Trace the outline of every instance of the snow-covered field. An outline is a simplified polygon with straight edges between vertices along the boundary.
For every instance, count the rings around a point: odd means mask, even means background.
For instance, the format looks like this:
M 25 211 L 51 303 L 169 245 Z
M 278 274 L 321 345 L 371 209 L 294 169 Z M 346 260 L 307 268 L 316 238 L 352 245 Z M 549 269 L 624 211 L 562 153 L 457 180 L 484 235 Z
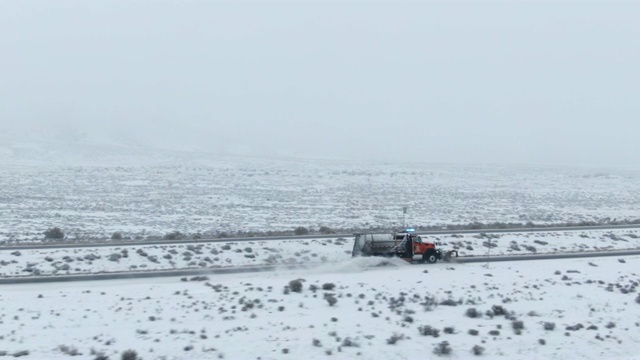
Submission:
M 320 239 L 281 241 L 259 241 L 216 243 L 181 243 L 162 245 L 137 245 L 112 247 L 15 250 L 0 249 L 0 277 L 50 275 L 84 274 L 106 272 L 163 270 L 193 268 L 213 268 L 254 265 L 313 265 L 345 262 L 350 257 L 353 244 L 352 238 L 343 239 Z M 518 233 L 437 235 L 423 236 L 428 241 L 437 242 L 442 250 L 458 249 L 460 256 L 506 255 L 604 250 L 640 249 L 640 229 L 619 229 L 615 230 L 588 230 L 557 232 L 532 232 Z
M 0 169 L 0 242 L 43 240 L 43 231 L 53 227 L 61 227 L 69 240 L 91 237 L 108 238 L 115 232 L 132 237 L 162 236 L 173 231 L 214 235 L 221 233 L 280 231 L 302 226 L 314 229 L 324 226 L 343 229 L 376 226 L 391 228 L 402 224 L 402 207 L 407 205 L 406 224 L 433 225 L 504 222 L 560 223 L 612 219 L 640 219 L 640 173 L 639 169 L 537 166 L 364 163 L 360 162 L 257 158 L 193 154 L 182 158 L 166 157 L 166 161 L 144 162 L 137 166 L 102 166 L 59 162 L 51 165 L 27 162 L 6 162 Z M 96 160 L 101 152 L 96 150 Z
M 379 259 L 351 258 L 352 238 L 343 239 L 209 243 L 187 242 L 163 245 L 23 250 L 0 249 L 0 277 L 197 268 L 201 269 L 250 265 L 282 265 L 279 271 L 202 277 L 21 285 L 3 285 L 0 292 L 0 355 L 26 356 L 31 359 L 104 358 L 124 359 L 303 359 L 414 359 L 434 357 L 528 359 L 633 359 L 637 357 L 640 304 L 637 293 L 639 257 L 522 261 L 510 263 L 409 265 L 399 260 L 380 268 Z M 69 240 L 110 237 L 115 231 L 132 238 L 159 236 L 175 231 L 215 236 L 221 233 L 280 231 L 302 226 L 314 229 L 324 226 L 337 229 L 399 226 L 402 222 L 402 207 L 407 205 L 406 224 L 424 225 L 513 222 L 555 223 L 640 218 L 640 170 L 628 169 L 475 165 L 360 163 L 340 161 L 277 159 L 189 154 L 160 156 L 153 162 L 140 158 L 123 165 L 120 153 L 104 148 L 80 149 L 82 144 L 72 144 L 63 152 L 53 151 L 52 145 L 0 147 L 0 244 L 43 240 L 43 230 L 60 226 Z M 443 249 L 457 248 L 462 256 L 545 253 L 640 248 L 640 229 L 621 229 L 609 231 L 587 231 L 427 236 L 428 240 L 440 242 Z M 306 269 L 290 270 L 290 264 L 306 264 Z
M 0 295 L 0 354 L 27 354 L 29 359 L 69 359 L 73 353 L 89 359 L 119 359 L 127 349 L 144 359 L 411 359 L 436 358 L 467 359 L 476 358 L 533 359 L 637 359 L 640 342 L 640 300 L 637 293 L 639 257 L 626 257 L 477 264 L 440 263 L 433 265 L 405 265 L 402 261 L 390 267 L 375 267 L 375 259 L 351 259 L 302 271 L 285 270 L 276 272 L 212 276 L 198 281 L 182 281 L 178 278 L 4 286 Z

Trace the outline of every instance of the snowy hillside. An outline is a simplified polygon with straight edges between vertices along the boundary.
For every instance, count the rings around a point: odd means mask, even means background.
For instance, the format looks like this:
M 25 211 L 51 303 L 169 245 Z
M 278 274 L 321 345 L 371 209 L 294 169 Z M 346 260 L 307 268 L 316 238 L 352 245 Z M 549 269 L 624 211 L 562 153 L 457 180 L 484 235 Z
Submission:
M 178 155 L 152 157 L 145 166 L 90 166 L 41 164 L 51 153 L 46 153 L 33 166 L 3 164 L 0 179 L 0 241 L 43 240 L 43 232 L 52 227 L 62 228 L 69 239 L 108 238 L 115 232 L 132 237 L 162 236 L 173 231 L 216 236 L 220 233 L 258 232 L 292 230 L 299 226 L 316 229 L 322 226 L 337 229 L 380 227 L 389 228 L 401 225 L 403 221 L 402 207 L 407 206 L 406 223 L 414 225 L 436 225 L 505 222 L 525 223 L 529 221 L 540 224 L 640 218 L 640 173 L 629 170 L 611 169 L 485 165 L 360 163 L 358 162 L 259 158 L 232 156 L 200 156 L 193 153 L 186 159 Z M 104 160 L 103 154 L 98 151 L 94 158 Z
M 29 132 L 2 132 L 0 138 L 0 241 L 43 240 L 42 232 L 51 227 L 62 227 L 68 239 L 109 238 L 115 231 L 130 237 L 162 236 L 172 231 L 207 234 L 278 231 L 291 230 L 299 226 L 316 229 L 322 226 L 339 229 L 399 226 L 403 221 L 402 207 L 407 206 L 406 223 L 416 225 L 436 225 L 503 222 L 555 223 L 640 218 L 640 170 L 632 168 L 607 168 L 486 164 L 442 164 L 371 162 L 244 156 L 170 150 L 174 148 L 190 149 L 187 143 L 154 144 L 117 133 L 90 134 L 68 129 L 39 129 Z
M 169 164 L 178 164 L 189 159 L 194 154 L 172 150 L 146 142 L 144 138 L 133 138 L 121 133 L 106 134 L 102 136 L 92 135 L 86 133 L 69 131 L 56 131 L 40 129 L 36 132 L 15 131 L 0 133 L 0 162 L 6 166 L 135 166 Z

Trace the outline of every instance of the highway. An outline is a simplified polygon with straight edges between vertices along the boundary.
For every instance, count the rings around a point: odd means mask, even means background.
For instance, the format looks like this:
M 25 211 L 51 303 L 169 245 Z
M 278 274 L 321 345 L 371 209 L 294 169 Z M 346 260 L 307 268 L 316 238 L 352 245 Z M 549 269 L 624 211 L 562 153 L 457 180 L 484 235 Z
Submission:
M 551 253 L 531 254 L 515 255 L 481 256 L 459 257 L 452 262 L 463 263 L 494 262 L 512 261 L 535 260 L 569 259 L 576 258 L 602 257 L 631 256 L 640 255 L 640 250 L 635 249 L 631 250 L 593 251 L 562 253 Z
M 209 238 L 174 240 L 165 240 L 115 241 L 108 239 L 99 242 L 77 243 L 60 242 L 54 243 L 35 243 L 16 245 L 4 245 L 0 246 L 0 251 L 7 251 L 41 249 L 84 248 L 107 247 L 136 246 L 159 245 L 166 245 L 190 243 L 216 243 L 239 242 L 272 241 L 282 241 L 305 240 L 337 238 L 352 238 L 354 234 L 320 234 L 316 235 L 288 236 L 258 237 L 222 238 Z M 464 234 L 495 233 L 517 233 L 540 232 L 575 231 L 604 230 L 633 229 L 640 228 L 640 224 L 633 225 L 613 225 L 591 226 L 567 227 L 541 227 L 509 229 L 489 229 L 467 230 L 447 230 L 425 231 L 416 231 L 416 234 L 423 235 L 441 235 Z
M 145 271 L 125 272 L 110 272 L 89 274 L 67 275 L 31 276 L 25 277 L 10 277 L 0 278 L 0 285 L 9 284 L 17 284 L 40 283 L 63 282 L 91 281 L 125 279 L 155 278 L 162 277 L 186 277 L 227 274 L 272 271 L 278 268 L 296 268 L 284 265 L 278 266 L 269 265 L 271 266 L 240 266 L 220 268 L 208 268 L 190 269 L 168 270 Z
M 279 265 L 257 266 L 240 266 L 220 268 L 208 268 L 171 270 L 99 273 L 91 274 L 12 277 L 0 278 L 0 285 L 15 284 L 89 281 L 167 277 L 185 277 L 243 273 L 271 271 L 278 269 L 302 269 L 328 263 L 310 263 L 305 265 Z M 568 253 L 552 253 L 521 255 L 479 256 L 460 257 L 455 259 L 450 263 L 465 263 L 519 261 L 523 261 L 582 258 L 635 256 L 640 255 L 640 250 L 632 250 L 602 251 L 591 251 Z M 440 262 L 435 264 L 421 265 L 419 266 L 439 266 L 447 262 Z

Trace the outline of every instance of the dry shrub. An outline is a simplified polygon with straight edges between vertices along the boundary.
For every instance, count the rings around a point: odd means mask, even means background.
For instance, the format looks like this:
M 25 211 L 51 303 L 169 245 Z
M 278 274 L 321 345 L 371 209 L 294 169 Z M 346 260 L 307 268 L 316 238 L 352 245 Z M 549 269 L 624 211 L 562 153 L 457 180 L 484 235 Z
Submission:
M 452 351 L 452 349 L 447 341 L 440 342 L 442 343 L 437 344 L 433 351 L 433 353 L 439 356 L 445 355 L 449 355 Z
M 289 282 L 289 289 L 294 292 L 298 292 L 298 293 L 302 292 L 302 286 L 303 288 L 302 281 L 299 279 L 295 280 L 293 280 Z

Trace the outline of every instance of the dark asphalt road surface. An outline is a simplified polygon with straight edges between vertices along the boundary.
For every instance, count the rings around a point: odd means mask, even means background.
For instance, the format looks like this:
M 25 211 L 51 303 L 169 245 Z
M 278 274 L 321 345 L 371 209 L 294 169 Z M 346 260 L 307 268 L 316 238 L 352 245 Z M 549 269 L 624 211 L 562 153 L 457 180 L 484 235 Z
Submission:
M 73 275 L 61 275 L 0 278 L 0 285 L 7 284 L 18 284 L 62 282 L 89 281 L 165 277 L 186 277 L 255 272 L 272 271 L 276 269 L 304 269 L 306 265 L 276 265 L 274 266 L 244 266 L 220 268 L 187 269 L 179 270 L 169 270 L 138 272 L 104 273 Z M 632 256 L 640 255 L 640 249 L 632 250 L 600 251 L 590 251 L 570 253 L 556 253 L 521 255 L 482 256 L 464 257 L 455 258 L 452 263 L 500 262 L 507 261 L 539 260 L 585 258 L 593 257 Z M 308 264 L 309 268 L 316 264 Z
M 352 238 L 354 234 L 330 234 L 324 235 L 285 236 L 269 237 L 219 238 L 186 239 L 182 240 L 156 240 L 134 241 L 112 241 L 109 239 L 100 242 L 82 243 L 52 243 L 13 245 L 0 245 L 0 251 L 30 250 L 37 249 L 89 248 L 104 247 L 162 245 L 204 243 L 217 243 L 240 242 L 263 241 L 282 241 L 305 240 L 337 238 Z M 550 228 L 546 227 L 534 228 L 502 229 L 458 230 L 418 231 L 415 234 L 424 235 L 441 235 L 464 234 L 493 233 L 517 233 L 540 232 L 577 231 L 630 229 L 640 228 L 640 225 L 607 225 L 603 226 L 565 227 L 556 227 Z

